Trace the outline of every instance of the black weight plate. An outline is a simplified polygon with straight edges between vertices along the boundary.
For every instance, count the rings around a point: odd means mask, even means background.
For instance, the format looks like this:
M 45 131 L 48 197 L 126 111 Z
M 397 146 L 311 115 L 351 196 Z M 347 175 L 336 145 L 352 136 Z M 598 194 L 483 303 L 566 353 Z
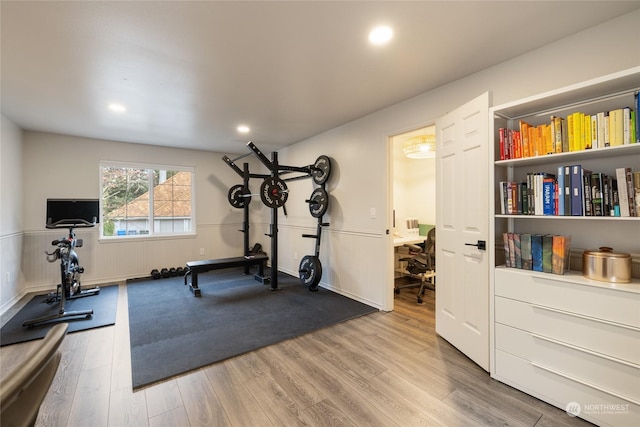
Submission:
M 312 176 L 313 180 L 316 184 L 321 185 L 327 181 L 330 175 L 331 169 L 331 162 L 328 156 L 324 155 L 320 155 L 316 160 L 313 166 Z
M 288 196 L 288 189 L 286 183 L 278 178 L 272 177 L 264 180 L 261 185 L 260 194 L 262 202 L 268 207 L 275 208 L 283 207 L 287 200 Z
M 329 198 L 327 192 L 323 188 L 319 187 L 312 192 L 310 199 L 309 208 L 311 216 L 315 218 L 319 218 L 323 216 L 327 211 L 329 202 Z
M 251 196 L 248 190 L 245 190 L 243 185 L 239 184 L 231 187 L 228 193 L 228 200 L 233 207 L 238 208 L 244 208 L 246 204 L 251 201 Z
M 310 255 L 307 255 L 302 258 L 299 268 L 299 272 L 300 278 L 302 284 L 309 287 L 310 290 L 317 290 L 318 285 L 321 279 L 322 273 L 322 266 L 320 261 L 318 257 Z

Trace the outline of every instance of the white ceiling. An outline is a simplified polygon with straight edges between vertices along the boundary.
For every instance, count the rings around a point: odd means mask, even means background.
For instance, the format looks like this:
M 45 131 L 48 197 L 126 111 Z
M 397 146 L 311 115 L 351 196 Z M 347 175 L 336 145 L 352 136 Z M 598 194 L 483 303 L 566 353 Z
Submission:
M 22 128 L 103 139 L 244 154 L 246 141 L 253 140 L 265 153 L 286 146 L 532 50 L 640 7 L 640 1 L 494 1 L 410 1 L 274 1 L 197 2 L 173 1 L 39 2 L 1 1 L 1 113 Z M 394 28 L 393 42 L 383 47 L 369 46 L 366 33 L 380 23 Z M 128 112 L 118 115 L 106 110 L 110 101 L 126 104 Z M 253 130 L 247 135 L 237 134 L 236 127 L 245 123 Z

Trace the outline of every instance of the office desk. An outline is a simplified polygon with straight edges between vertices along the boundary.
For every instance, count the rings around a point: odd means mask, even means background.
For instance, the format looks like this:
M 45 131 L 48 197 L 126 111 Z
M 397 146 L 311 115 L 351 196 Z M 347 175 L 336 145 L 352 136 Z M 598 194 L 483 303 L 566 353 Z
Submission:
M 394 247 L 399 247 L 404 245 L 405 244 L 413 244 L 424 243 L 428 236 L 412 235 L 410 236 L 394 237 L 393 242 L 394 240 Z

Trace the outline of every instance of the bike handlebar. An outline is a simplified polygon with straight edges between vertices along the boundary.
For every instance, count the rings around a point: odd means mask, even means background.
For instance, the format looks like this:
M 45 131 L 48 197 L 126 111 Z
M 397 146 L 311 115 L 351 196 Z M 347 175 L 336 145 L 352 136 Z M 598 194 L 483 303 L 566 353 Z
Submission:
M 96 226 L 97 221 L 97 217 L 93 217 L 93 222 L 86 221 L 85 219 L 65 219 L 54 222 L 49 222 L 50 218 L 46 225 L 46 229 L 70 228 L 70 229 L 77 228 L 88 228 Z

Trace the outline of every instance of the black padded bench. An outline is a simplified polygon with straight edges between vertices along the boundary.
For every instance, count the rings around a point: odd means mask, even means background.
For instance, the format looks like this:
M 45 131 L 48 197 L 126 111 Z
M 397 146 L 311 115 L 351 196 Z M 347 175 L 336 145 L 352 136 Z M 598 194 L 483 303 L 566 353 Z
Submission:
M 258 265 L 259 271 L 255 278 L 264 284 L 264 268 L 268 259 L 267 254 L 258 254 L 248 256 L 227 258 L 206 260 L 192 261 L 186 263 L 187 269 L 184 278 L 184 284 L 187 285 L 187 281 L 189 274 L 191 277 L 191 283 L 189 283 L 189 287 L 193 294 L 197 297 L 201 296 L 201 292 L 198 286 L 198 274 L 214 270 L 238 267 L 247 267 L 254 265 Z

